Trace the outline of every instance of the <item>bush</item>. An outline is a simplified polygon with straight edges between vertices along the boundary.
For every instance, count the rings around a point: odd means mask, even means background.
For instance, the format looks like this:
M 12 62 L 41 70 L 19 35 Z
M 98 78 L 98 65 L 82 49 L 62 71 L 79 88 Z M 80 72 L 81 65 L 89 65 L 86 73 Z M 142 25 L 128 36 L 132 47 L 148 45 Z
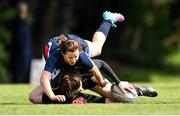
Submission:
M 14 16 L 14 12 L 13 9 L 7 8 L 7 4 L 5 2 L 0 5 L 1 6 L 0 9 L 1 13 L 0 18 L 0 82 L 2 83 L 9 82 L 10 80 L 10 73 L 8 71 L 8 66 L 10 62 L 10 58 L 9 58 L 10 56 L 8 47 L 11 41 L 11 35 L 10 31 L 8 31 L 6 23 Z

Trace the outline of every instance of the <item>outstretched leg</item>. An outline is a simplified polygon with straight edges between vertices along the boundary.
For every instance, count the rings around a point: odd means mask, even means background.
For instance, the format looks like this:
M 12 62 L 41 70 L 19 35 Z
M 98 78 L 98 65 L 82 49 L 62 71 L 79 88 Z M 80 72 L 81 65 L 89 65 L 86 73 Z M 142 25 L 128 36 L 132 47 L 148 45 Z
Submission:
M 117 22 L 121 22 L 124 21 L 124 16 L 119 13 L 115 13 L 107 12 L 107 11 L 103 13 L 103 19 L 104 19 L 100 26 L 94 34 L 92 40 L 92 45 L 88 48 L 91 50 L 89 50 L 91 55 L 89 56 L 93 57 L 97 56 L 101 54 L 102 48 L 108 35 L 109 31 L 111 27 L 112 26 L 116 27 L 115 23 Z

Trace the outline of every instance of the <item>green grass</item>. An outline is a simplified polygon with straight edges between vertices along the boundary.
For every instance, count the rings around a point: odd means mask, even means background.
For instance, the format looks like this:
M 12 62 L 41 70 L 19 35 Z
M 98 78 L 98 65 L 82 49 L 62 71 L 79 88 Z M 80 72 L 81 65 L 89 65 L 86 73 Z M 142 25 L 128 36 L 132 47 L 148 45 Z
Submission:
M 159 92 L 159 96 L 155 98 L 143 97 L 139 97 L 137 102 L 132 104 L 117 103 L 109 104 L 94 104 L 76 105 L 70 104 L 62 105 L 64 104 L 58 105 L 35 105 L 30 103 L 27 98 L 29 93 L 35 86 L 36 85 L 0 85 L 0 114 L 3 115 L 9 115 L 13 114 L 21 115 L 19 114 L 28 115 L 40 115 L 38 114 L 45 115 L 59 115 L 72 114 L 77 115 L 82 114 L 84 115 L 89 114 L 93 115 L 94 114 L 98 115 L 99 114 L 115 115 L 126 114 L 130 114 L 128 115 L 135 114 L 167 114 L 179 114 L 180 116 L 180 86 L 179 84 L 180 78 L 179 81 L 163 82 L 140 83 L 137 84 L 143 85 L 147 85 L 155 87 Z M 90 91 L 85 91 L 88 92 Z
M 147 115 L 158 115 L 156 114 L 165 115 L 180 115 L 180 73 L 173 73 L 165 71 L 149 70 L 139 69 L 127 67 L 121 68 L 116 68 L 117 73 L 123 81 L 128 79 L 125 77 L 128 77 L 129 81 L 138 81 L 137 85 L 146 85 L 151 86 L 157 89 L 159 94 L 156 98 L 143 97 L 139 97 L 136 103 L 130 104 L 119 103 L 107 104 L 92 104 L 78 105 L 68 104 L 64 105 L 60 104 L 56 105 L 34 105 L 28 101 L 28 95 L 32 89 L 34 89 L 36 85 L 28 85 L 2 84 L 0 86 L 0 115 L 40 115 L 38 114 L 45 115 L 89 115 L 127 115 L 125 114 L 132 115 L 140 115 L 138 114 Z M 171 64 L 175 64 L 180 66 L 180 54 L 175 54 L 177 55 L 172 55 L 167 58 L 167 62 Z M 85 91 L 88 92 L 90 91 Z

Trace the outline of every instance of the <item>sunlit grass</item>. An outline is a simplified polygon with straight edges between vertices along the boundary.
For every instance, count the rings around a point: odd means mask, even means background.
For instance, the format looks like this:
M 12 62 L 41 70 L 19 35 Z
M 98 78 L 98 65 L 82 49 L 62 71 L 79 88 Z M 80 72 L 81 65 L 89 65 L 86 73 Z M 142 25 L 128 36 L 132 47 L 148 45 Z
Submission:
M 153 98 L 145 97 L 139 97 L 136 103 L 130 104 L 119 103 L 107 104 L 93 104 L 77 105 L 69 104 L 63 105 L 65 104 L 51 105 L 35 105 L 29 102 L 28 99 L 28 95 L 31 90 L 38 85 L 0 85 L 0 94 L 1 92 L 0 99 L 0 114 L 4 114 L 9 115 L 14 114 L 21 115 L 19 114 L 27 115 L 31 114 L 32 115 L 67 115 L 65 114 L 73 115 L 71 114 L 78 115 L 82 114 L 85 115 L 89 114 L 94 115 L 99 115 L 97 114 L 106 115 L 104 114 L 110 115 L 131 114 L 151 114 L 155 115 L 159 114 L 163 115 L 168 114 L 179 114 L 180 116 L 180 84 L 179 86 L 180 79 L 174 81 L 173 78 L 171 82 L 156 81 L 152 82 L 145 82 L 137 83 L 135 84 L 142 85 L 146 85 L 151 86 L 157 89 L 159 94 L 158 97 Z M 89 91 L 85 91 L 89 93 L 91 92 Z
M 28 101 L 28 96 L 31 90 L 35 88 L 36 84 L 34 85 L 10 84 L 0 84 L 0 115 L 21 115 L 19 114 L 28 115 L 69 115 L 114 115 L 135 114 L 137 115 L 142 114 L 146 114 L 159 115 L 157 114 L 166 115 L 180 115 L 180 73 L 173 73 L 159 70 L 149 69 L 150 70 L 144 69 L 138 69 L 135 67 L 120 67 L 115 70 L 120 79 L 125 81 L 129 79 L 129 81 L 142 86 L 146 85 L 147 86 L 151 86 L 155 88 L 159 93 L 158 97 L 153 98 L 145 97 L 139 97 L 136 103 L 130 104 L 119 103 L 107 104 L 95 104 L 75 105 L 71 104 L 43 105 L 34 105 Z M 180 54 L 174 55 L 168 57 L 167 62 L 171 63 L 180 64 Z M 86 90 L 87 93 L 93 93 L 87 90 Z

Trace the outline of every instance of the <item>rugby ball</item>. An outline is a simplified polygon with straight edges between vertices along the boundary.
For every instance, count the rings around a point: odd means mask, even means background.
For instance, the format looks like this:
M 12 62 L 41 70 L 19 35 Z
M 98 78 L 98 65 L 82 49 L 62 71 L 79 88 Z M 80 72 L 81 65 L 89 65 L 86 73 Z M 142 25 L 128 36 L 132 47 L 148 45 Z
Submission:
M 126 94 L 125 94 L 119 89 L 118 85 L 114 84 L 112 84 L 111 88 L 114 99 L 118 102 L 129 103 L 134 103 L 137 99 L 138 96 L 136 90 L 134 89 L 130 90 L 132 91 L 125 90 Z

